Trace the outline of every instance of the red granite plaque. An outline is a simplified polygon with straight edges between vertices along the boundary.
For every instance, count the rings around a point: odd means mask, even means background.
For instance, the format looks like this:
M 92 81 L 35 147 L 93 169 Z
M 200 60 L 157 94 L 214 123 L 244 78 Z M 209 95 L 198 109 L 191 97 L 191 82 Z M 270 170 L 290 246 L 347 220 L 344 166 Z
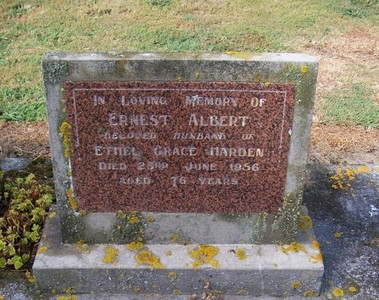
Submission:
M 293 115 L 295 88 L 293 84 L 216 83 L 180 82 L 66 82 L 64 88 L 67 101 L 67 117 L 71 127 L 71 163 L 74 194 L 81 209 L 91 212 L 114 212 L 119 210 L 128 211 L 230 213 L 243 212 L 276 212 L 282 205 L 285 187 L 291 127 Z

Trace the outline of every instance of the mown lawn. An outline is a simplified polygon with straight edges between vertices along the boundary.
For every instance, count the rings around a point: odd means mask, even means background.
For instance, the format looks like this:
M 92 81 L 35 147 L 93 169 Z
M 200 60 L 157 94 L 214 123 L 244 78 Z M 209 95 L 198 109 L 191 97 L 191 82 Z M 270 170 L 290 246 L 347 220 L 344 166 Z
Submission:
M 368 27 L 374 35 L 379 36 L 379 0 L 270 0 L 196 0 L 192 1 L 178 0 L 117 0 L 113 1 L 87 0 L 78 1 L 66 0 L 57 1 L 47 0 L 14 1 L 0 0 L 0 120 L 20 122 L 42 120 L 46 118 L 44 99 L 44 91 L 40 67 L 41 57 L 48 51 L 90 52 L 112 50 L 121 52 L 132 51 L 176 51 L 191 52 L 202 51 L 217 52 L 234 51 L 267 52 L 307 52 L 314 55 L 323 54 L 322 46 L 340 37 L 347 37 L 352 29 L 358 29 L 364 32 Z M 343 81 L 343 88 L 327 91 L 320 100 L 317 110 L 323 122 L 342 124 L 358 124 L 368 127 L 378 127 L 379 112 L 375 89 L 379 75 L 375 68 L 367 72 L 362 65 L 359 69 L 355 79 L 345 75 L 334 79 Z M 356 86 L 361 87 L 363 100 L 370 108 L 361 112 L 358 105 L 349 105 L 357 95 Z M 313 44 L 321 45 L 322 49 L 308 48 L 307 44 Z M 341 114 L 340 109 L 347 118 L 334 117 Z M 328 105 L 337 101 L 337 105 Z

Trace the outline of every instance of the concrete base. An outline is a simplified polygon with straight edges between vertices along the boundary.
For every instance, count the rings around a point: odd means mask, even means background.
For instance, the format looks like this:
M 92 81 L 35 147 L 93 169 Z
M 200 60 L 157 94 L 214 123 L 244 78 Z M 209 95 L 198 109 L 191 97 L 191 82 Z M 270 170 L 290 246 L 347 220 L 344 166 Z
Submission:
M 85 294 L 75 295 L 75 300 L 198 300 L 202 299 L 221 300 L 278 300 L 279 297 L 263 296 L 243 296 L 221 295 L 215 294 L 215 297 L 210 294 L 205 293 L 200 295 L 199 294 L 185 295 L 164 295 L 164 296 L 156 294 L 127 295 L 123 294 L 119 295 L 115 294 Z M 284 300 L 302 300 L 305 298 L 302 296 L 290 296 L 288 297 L 280 297 L 279 299 Z M 56 300 L 59 296 L 55 295 L 48 300 Z M 322 298 L 316 296 L 311 298 L 313 300 L 317 300 Z M 66 294 L 67 295 L 58 295 L 61 296 L 70 296 Z
M 62 293 L 71 288 L 77 294 L 95 293 L 132 294 L 188 295 L 207 293 L 212 293 L 225 295 L 256 296 L 294 296 L 318 294 L 323 273 L 323 264 L 317 257 L 320 253 L 315 245 L 313 232 L 310 228 L 307 233 L 298 234 L 298 243 L 291 248 L 287 245 L 281 246 L 272 244 L 264 245 L 242 244 L 211 244 L 219 251 L 214 257 L 213 266 L 207 263 L 195 268 L 193 264 L 195 259 L 188 254 L 192 250 L 197 249 L 199 244 L 182 245 L 178 244 L 147 244 L 143 250 L 147 250 L 159 259 L 163 268 L 157 269 L 147 264 L 138 264 L 135 257 L 138 251 L 129 251 L 125 245 L 115 245 L 95 244 L 82 247 L 74 244 L 62 244 L 59 217 L 48 218 L 33 268 L 33 272 L 36 277 L 39 288 L 46 290 L 55 290 Z M 103 263 L 107 245 L 119 251 L 113 263 Z M 242 254 L 238 258 L 237 253 Z

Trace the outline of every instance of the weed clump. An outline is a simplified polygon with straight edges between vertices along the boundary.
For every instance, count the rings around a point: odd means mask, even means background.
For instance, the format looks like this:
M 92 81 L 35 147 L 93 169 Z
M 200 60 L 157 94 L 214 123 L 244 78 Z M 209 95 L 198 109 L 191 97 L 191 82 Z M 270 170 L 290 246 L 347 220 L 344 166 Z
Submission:
M 8 207 L 8 209 L 0 219 L 0 268 L 8 268 L 19 269 L 28 265 L 35 251 L 37 242 L 40 240 L 42 227 L 47 216 L 49 208 L 53 201 L 53 193 L 51 187 L 47 185 L 38 183 L 34 174 L 30 174 L 25 178 L 21 177 L 4 179 L 4 173 L 0 171 L 0 182 L 3 183 L 0 195 L 0 203 Z
M 164 7 L 170 5 L 172 2 L 172 0 L 147 0 L 148 4 L 150 4 L 152 6 L 160 7 Z

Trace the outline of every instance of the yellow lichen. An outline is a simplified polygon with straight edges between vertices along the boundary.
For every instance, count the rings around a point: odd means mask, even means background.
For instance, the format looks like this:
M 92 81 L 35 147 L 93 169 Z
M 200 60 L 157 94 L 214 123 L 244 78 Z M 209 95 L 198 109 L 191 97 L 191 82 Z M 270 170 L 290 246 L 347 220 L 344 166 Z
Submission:
M 170 250 L 166 250 L 165 255 L 168 257 L 172 256 L 172 251 Z
M 34 284 L 36 280 L 36 277 L 32 275 L 29 271 L 26 271 L 25 275 L 27 279 L 30 283 Z
M 198 79 L 201 77 L 201 73 L 200 72 L 196 72 L 195 76 L 197 80 Z
M 118 249 L 115 248 L 111 246 L 106 246 L 105 249 L 105 255 L 103 258 L 102 262 L 108 264 L 112 264 L 110 263 L 116 264 L 117 262 L 117 258 L 119 253 Z
M 332 294 L 333 296 L 339 298 L 344 296 L 344 291 L 340 288 L 335 288 L 334 290 L 333 288 Z
M 173 295 L 181 295 L 182 293 L 180 289 L 174 289 L 173 291 Z
M 73 195 L 73 193 L 72 189 L 67 189 L 66 192 L 67 197 L 68 201 L 69 204 L 74 211 L 77 211 L 78 207 L 77 203 Z
M 171 235 L 170 239 L 172 243 L 176 243 L 178 241 L 179 237 L 180 236 L 176 233 L 175 233 L 171 234 Z
M 66 121 L 64 121 L 61 125 L 59 131 L 59 135 L 63 138 L 64 152 L 64 156 L 67 158 L 71 157 L 70 156 L 70 135 L 71 125 Z
M 247 60 L 251 59 L 252 55 L 251 53 L 245 52 L 230 51 L 226 51 L 225 53 L 232 56 L 236 58 Z
M 77 300 L 80 299 L 76 296 L 59 296 L 55 299 L 58 300 Z
M 308 260 L 314 264 L 321 263 L 323 262 L 322 254 L 321 253 L 314 255 L 310 255 L 308 258 Z
M 301 286 L 302 285 L 300 281 L 293 281 L 291 284 L 292 288 L 295 289 L 299 289 Z
M 131 224 L 135 224 L 139 222 L 140 221 L 137 215 L 139 213 L 137 212 L 131 212 L 130 216 L 129 214 L 127 218 L 128 220 Z
M 177 273 L 174 271 L 172 271 L 168 273 L 168 279 L 169 277 L 171 281 L 174 281 L 177 277 Z
M 306 65 L 302 65 L 300 70 L 302 74 L 303 73 L 304 74 L 308 72 L 308 66 Z
M 147 216 L 147 220 L 146 218 L 147 222 L 151 222 L 150 223 L 155 221 L 155 218 L 151 216 L 149 216 L 148 218 Z
M 312 291 L 308 290 L 304 292 L 303 296 L 306 297 L 315 297 L 317 294 Z
M 120 210 L 116 212 L 116 217 L 119 219 L 123 219 L 127 216 Z
M 340 232 L 337 231 L 333 233 L 334 237 L 336 238 L 340 238 L 343 234 L 344 233 Z
M 49 249 L 46 247 L 40 247 L 37 251 L 37 253 L 41 254 L 47 251 Z
M 235 252 L 236 257 L 240 260 L 245 260 L 247 257 L 246 252 L 245 250 L 241 248 L 237 248 Z
M 364 165 L 363 165 L 361 166 L 360 166 L 355 169 L 355 173 L 357 174 L 362 173 L 370 173 L 371 171 L 371 170 L 368 166 Z
M 128 250 L 133 251 L 141 249 L 145 246 L 144 245 L 142 242 L 133 242 L 135 241 L 131 242 L 126 245 L 127 249 L 130 249 Z
M 246 290 L 241 289 L 241 291 L 240 289 L 237 293 L 237 295 L 242 296 L 248 296 L 249 292 Z
M 322 254 L 320 249 L 320 245 L 319 242 L 313 239 L 309 239 L 312 241 L 311 246 L 311 248 L 319 252 L 318 254 L 314 255 L 309 255 L 308 257 L 308 261 L 315 264 L 318 263 L 322 263 L 323 261 Z
M 133 288 L 134 292 L 139 293 L 141 292 L 141 288 L 137 287 L 135 287 Z
M 320 246 L 319 242 L 313 239 L 311 239 L 311 248 L 315 250 L 320 251 Z
M 165 267 L 161 264 L 159 256 L 154 255 L 151 251 L 145 250 L 143 250 L 138 253 L 137 253 L 135 257 L 138 264 L 150 265 L 156 269 L 162 269 Z
M 88 247 L 88 245 L 87 245 L 81 240 L 79 241 L 75 244 L 76 246 L 76 248 L 78 252 L 87 254 L 91 252 L 90 251 Z
M 351 168 L 349 165 L 344 171 L 341 167 L 336 169 L 336 174 L 331 177 L 334 181 L 332 185 L 332 188 L 336 189 L 340 189 L 344 190 L 351 189 L 351 184 L 348 182 L 355 179 L 357 174 L 366 173 L 370 173 L 371 169 L 367 166 L 363 165 L 356 168 Z
M 348 289 L 349 293 L 352 293 L 353 294 L 358 292 L 358 289 L 354 286 L 350 286 Z
M 56 212 L 53 212 L 49 214 L 49 218 L 51 219 L 55 217 L 56 216 Z
M 282 246 L 281 247 L 281 251 L 286 254 L 293 253 L 297 253 L 302 252 L 307 253 L 307 251 L 303 245 L 299 243 L 295 242 L 292 242 L 288 247 Z
M 71 287 L 70 287 L 66 289 L 65 288 L 65 293 L 70 294 L 74 294 L 75 293 L 75 289 Z
M 153 284 L 152 287 L 153 289 L 157 289 L 158 287 L 158 285 L 157 284 Z
M 219 248 L 215 246 L 207 245 L 199 245 L 197 248 L 189 251 L 189 255 L 190 257 L 195 259 L 195 260 L 192 264 L 193 268 L 197 269 L 200 266 L 204 264 L 208 264 L 213 267 L 219 267 L 219 263 L 217 259 L 215 259 L 215 257 L 218 253 L 219 252 Z
M 311 228 L 313 224 L 311 219 L 308 215 L 304 215 L 299 217 L 299 226 L 300 230 L 301 230 L 305 233 L 307 233 L 309 228 Z
M 81 252 L 85 249 L 83 249 L 84 242 L 81 240 L 79 240 L 76 244 L 76 249 L 80 252 Z
M 177 78 L 178 83 L 179 82 L 183 82 L 184 81 L 183 77 L 179 76 Z

